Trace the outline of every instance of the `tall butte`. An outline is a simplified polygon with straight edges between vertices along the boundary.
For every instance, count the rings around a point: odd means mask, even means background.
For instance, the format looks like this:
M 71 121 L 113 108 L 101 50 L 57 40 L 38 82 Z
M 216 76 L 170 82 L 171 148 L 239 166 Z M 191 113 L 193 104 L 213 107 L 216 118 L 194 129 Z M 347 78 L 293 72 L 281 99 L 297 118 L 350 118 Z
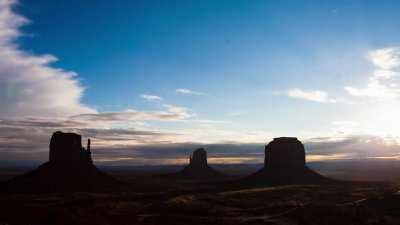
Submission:
M 306 164 L 306 157 L 304 145 L 295 137 L 280 137 L 278 138 L 274 138 L 269 144 L 265 146 L 265 154 L 264 167 L 255 173 L 242 179 L 241 183 L 245 185 L 258 185 L 256 184 L 264 185 L 299 184 L 313 184 L 331 182 L 332 180 L 328 179 L 308 168 Z
M 61 192 L 72 192 L 76 191 L 93 192 L 111 191 L 121 186 L 121 183 L 102 172 L 93 164 L 91 156 L 91 142 L 88 138 L 87 148 L 82 147 L 81 135 L 73 133 L 65 133 L 58 131 L 52 134 L 50 141 L 49 150 L 49 161 L 41 165 L 36 169 L 20 176 L 18 176 L 2 184 L 0 190 L 8 192 L 25 192 L 38 193 Z
M 84 165 L 92 164 L 91 151 L 90 149 L 91 141 L 92 140 L 88 139 L 87 144 L 87 149 L 83 148 L 81 143 L 82 141 L 81 135 L 73 133 L 65 133 L 58 131 L 52 134 L 50 142 L 49 150 L 49 162 L 56 165 L 76 163 Z
M 209 166 L 207 162 L 207 153 L 205 149 L 204 148 L 200 148 L 195 150 L 192 154 L 189 159 L 189 165 L 188 165 L 181 171 L 177 173 L 178 177 L 184 178 L 195 179 L 213 179 L 222 176 L 224 176 Z

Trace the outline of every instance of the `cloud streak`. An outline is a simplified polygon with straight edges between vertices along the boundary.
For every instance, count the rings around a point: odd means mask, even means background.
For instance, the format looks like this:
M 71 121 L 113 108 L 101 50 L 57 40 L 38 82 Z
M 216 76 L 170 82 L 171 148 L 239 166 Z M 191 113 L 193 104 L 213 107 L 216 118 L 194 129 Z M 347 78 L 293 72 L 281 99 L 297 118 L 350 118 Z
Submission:
M 201 95 L 205 95 L 205 93 L 195 91 L 188 89 L 180 88 L 175 90 L 176 92 L 176 93 L 184 95 L 195 95 L 199 96 Z
M 83 114 L 75 115 L 70 117 L 72 120 L 84 123 L 84 122 L 89 123 L 101 122 L 110 123 L 117 122 L 148 121 L 173 121 L 186 119 L 192 116 L 189 112 L 187 108 L 170 105 L 163 105 L 167 109 L 164 111 L 138 111 L 133 109 L 129 109 L 121 112 L 120 111 L 116 112 L 107 112 L 88 114 Z
M 148 101 L 159 101 L 163 100 L 160 96 L 152 95 L 144 94 L 140 96 L 142 98 Z
M 296 88 L 294 89 L 289 89 L 287 93 L 289 97 L 301 99 L 311 101 L 317 102 L 324 103 L 328 101 L 328 95 L 326 92 L 317 90 L 313 91 L 308 90 L 304 90 Z
M 286 93 L 288 97 L 310 101 L 321 103 L 351 103 L 347 100 L 342 98 L 331 98 L 328 94 L 327 92 L 319 90 L 305 90 L 298 88 L 292 88 L 294 89 L 289 89 Z

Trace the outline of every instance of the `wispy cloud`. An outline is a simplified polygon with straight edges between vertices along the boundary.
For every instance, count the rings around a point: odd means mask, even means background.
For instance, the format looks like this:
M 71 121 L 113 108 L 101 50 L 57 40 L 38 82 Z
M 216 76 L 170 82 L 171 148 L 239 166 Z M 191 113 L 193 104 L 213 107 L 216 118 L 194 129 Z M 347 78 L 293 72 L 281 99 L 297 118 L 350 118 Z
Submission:
M 162 97 L 155 95 L 142 94 L 140 97 L 148 101 L 161 101 L 162 99 Z
M 193 116 L 189 111 L 187 108 L 173 105 L 166 104 L 162 105 L 167 108 L 168 112 L 172 114 L 179 115 L 181 119 L 185 119 Z
M 381 69 L 388 70 L 398 69 L 400 65 L 400 48 L 396 47 L 389 47 L 391 48 L 387 48 L 377 49 L 369 52 L 367 57 L 368 57 L 375 66 Z
M 58 68 L 51 67 L 50 64 L 58 59 L 52 55 L 37 55 L 27 51 L 21 50 L 15 42 L 21 36 L 20 27 L 28 23 L 27 19 L 13 12 L 12 7 L 17 1 L 0 1 L 0 101 L 2 105 L 0 108 L 0 117 L 10 117 L 39 116 L 58 117 L 68 115 L 83 113 L 95 113 L 95 110 L 81 103 L 81 98 L 85 89 L 78 80 L 76 73 Z
M 305 90 L 297 88 L 293 88 L 293 89 L 288 90 L 286 94 L 290 97 L 304 100 L 322 103 L 350 103 L 349 101 L 343 98 L 333 98 L 328 95 L 329 94 L 324 91 L 318 90 Z
M 289 89 L 287 93 L 289 97 L 301 99 L 311 101 L 319 102 L 324 103 L 328 101 L 328 95 L 326 92 L 317 90 L 304 90 L 296 88 L 294 89 Z
M 367 59 L 375 66 L 375 70 L 369 78 L 366 88 L 359 88 L 352 86 L 348 86 L 344 88 L 350 95 L 358 97 L 366 97 L 378 99 L 382 100 L 387 99 L 396 99 L 400 97 L 400 54 L 400 48 L 396 47 L 378 49 L 370 51 L 367 55 Z
M 105 112 L 89 114 L 80 114 L 69 117 L 75 121 L 89 122 L 87 121 L 96 122 L 102 122 L 109 123 L 116 122 L 147 121 L 172 121 L 186 119 L 192 116 L 189 112 L 187 108 L 170 105 L 163 105 L 167 109 L 163 111 L 140 111 L 132 109 L 128 109 L 124 111 L 110 112 Z
M 376 49 L 369 51 L 366 55 L 366 57 L 375 68 L 371 75 L 369 77 L 366 87 L 359 87 L 351 85 L 349 86 L 345 86 L 344 89 L 350 96 L 367 98 L 373 100 L 396 100 L 400 99 L 400 47 L 390 47 L 386 48 Z M 297 88 L 288 90 L 287 95 L 290 97 L 311 101 L 323 103 L 335 103 L 339 102 L 346 103 L 350 103 L 349 100 L 342 98 L 333 98 L 329 96 L 327 92 L 319 90 L 304 90 Z
M 176 89 L 176 92 L 180 94 L 187 95 L 204 95 L 206 94 L 201 92 L 190 90 L 191 89 L 178 88 L 180 89 Z

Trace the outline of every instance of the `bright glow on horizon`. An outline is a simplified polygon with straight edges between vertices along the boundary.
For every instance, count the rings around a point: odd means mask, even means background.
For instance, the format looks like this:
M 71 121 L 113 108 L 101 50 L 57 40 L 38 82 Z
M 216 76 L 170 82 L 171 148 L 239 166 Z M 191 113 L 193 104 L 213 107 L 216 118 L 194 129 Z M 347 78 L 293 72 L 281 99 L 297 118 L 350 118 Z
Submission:
M 365 132 L 368 133 L 373 134 L 384 137 L 387 136 L 400 136 L 400 106 L 398 102 L 392 101 L 385 102 L 377 103 L 375 105 L 371 106 L 371 108 L 365 115 L 363 119 L 363 123 L 365 126 Z

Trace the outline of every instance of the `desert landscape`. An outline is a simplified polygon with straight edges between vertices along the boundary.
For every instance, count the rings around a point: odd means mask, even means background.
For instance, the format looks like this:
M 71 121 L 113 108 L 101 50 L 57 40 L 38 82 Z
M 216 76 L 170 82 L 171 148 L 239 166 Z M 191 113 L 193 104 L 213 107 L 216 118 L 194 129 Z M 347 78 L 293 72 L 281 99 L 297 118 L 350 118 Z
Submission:
M 143 173 L 136 173 L 127 169 L 111 170 L 107 173 L 101 172 L 94 166 L 90 157 L 90 140 L 86 149 L 82 147 L 80 135 L 57 132 L 51 138 L 49 161 L 33 171 L 21 174 L 9 179 L 9 174 L 5 172 L 0 188 L 0 224 L 146 224 L 302 224 L 400 224 L 400 204 L 399 185 L 394 181 L 371 181 L 341 180 L 321 175 L 306 167 L 304 146 L 295 138 L 276 138 L 265 147 L 265 166 L 253 172 L 248 168 L 249 175 L 238 174 L 214 170 L 207 162 L 207 153 L 205 149 L 197 149 L 190 157 L 189 164 L 184 168 L 160 168 Z M 16 170 L 13 175 L 19 174 Z
M 0 225 L 312 225 L 400 225 L 400 0 L 112 0 L 0 0 Z

